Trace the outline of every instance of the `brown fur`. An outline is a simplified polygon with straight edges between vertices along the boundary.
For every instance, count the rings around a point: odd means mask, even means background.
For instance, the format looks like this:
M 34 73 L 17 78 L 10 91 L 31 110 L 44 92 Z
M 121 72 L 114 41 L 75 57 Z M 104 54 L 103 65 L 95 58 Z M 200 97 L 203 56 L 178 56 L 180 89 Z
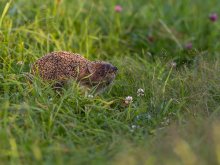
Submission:
M 82 85 L 90 88 L 95 87 L 99 88 L 97 89 L 102 89 L 107 86 L 114 80 L 117 70 L 117 68 L 110 64 L 109 63 L 100 61 L 101 62 L 93 62 L 86 59 L 80 55 L 78 54 L 62 51 L 58 52 L 53 52 L 46 55 L 36 61 L 32 68 L 32 71 L 34 74 L 39 73 L 40 77 L 47 81 L 50 80 L 54 80 L 60 83 L 62 83 L 66 81 L 66 80 L 73 79 L 80 83 Z

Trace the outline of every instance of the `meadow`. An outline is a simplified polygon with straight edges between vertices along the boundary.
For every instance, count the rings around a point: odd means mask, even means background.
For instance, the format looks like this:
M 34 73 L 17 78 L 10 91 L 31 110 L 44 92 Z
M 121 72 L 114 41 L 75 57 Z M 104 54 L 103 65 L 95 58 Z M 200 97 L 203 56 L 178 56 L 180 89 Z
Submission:
M 220 4 L 220 0 L 184 0 L 180 1 L 172 0 L 89 0 L 39 0 L 35 1 L 21 0 L 0 0 L 0 164 L 96 164 L 114 164 L 118 165 L 149 164 L 165 164 L 169 165 L 176 164 L 220 164 L 220 73 L 220 24 L 218 17 Z M 104 93 L 92 97 L 83 92 L 74 81 L 71 85 L 62 89 L 62 95 L 51 88 L 51 84 L 43 81 L 35 75 L 31 83 L 27 80 L 30 67 L 37 59 L 50 52 L 64 50 L 79 53 L 91 60 L 101 60 L 110 62 L 118 67 L 119 71 L 113 84 Z M 125 99 L 129 96 L 133 98 L 126 105 Z M 137 93 L 138 89 L 142 93 Z

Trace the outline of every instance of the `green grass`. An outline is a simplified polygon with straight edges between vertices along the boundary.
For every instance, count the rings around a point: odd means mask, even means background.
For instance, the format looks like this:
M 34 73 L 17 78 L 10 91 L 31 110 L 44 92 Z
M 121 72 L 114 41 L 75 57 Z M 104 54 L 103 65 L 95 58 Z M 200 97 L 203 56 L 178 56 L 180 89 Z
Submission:
M 64 0 L 60 3 L 56 0 L 46 0 L 31 1 L 23 0 L 11 1 L 1 0 L 0 5 L 0 164 L 123 164 L 220 164 L 220 122 L 219 118 L 220 104 L 220 51 L 219 36 L 220 22 L 211 22 L 208 17 L 210 13 L 219 11 L 220 1 L 188 0 L 181 1 L 169 0 L 125 0 L 118 1 L 84 0 Z M 30 64 L 50 51 L 65 50 L 79 53 L 91 60 L 104 60 L 110 62 L 119 68 L 118 74 L 113 86 L 103 93 L 93 98 L 88 98 L 84 92 L 74 83 L 69 87 L 64 88 L 61 95 L 53 90 L 50 84 L 43 82 L 39 77 L 34 77 L 33 83 L 29 83 L 26 76 L 30 69 Z M 128 96 L 133 96 L 133 102 L 128 106 L 123 105 L 123 100 Z M 116 13 L 113 7 L 119 3 L 123 8 L 122 12 Z M 145 96 L 137 97 L 138 88 L 144 88 Z M 192 43 L 192 50 L 185 49 L 186 43 Z M 176 62 L 177 66 L 171 68 L 171 62 Z M 154 42 L 149 42 L 149 36 L 153 36 Z

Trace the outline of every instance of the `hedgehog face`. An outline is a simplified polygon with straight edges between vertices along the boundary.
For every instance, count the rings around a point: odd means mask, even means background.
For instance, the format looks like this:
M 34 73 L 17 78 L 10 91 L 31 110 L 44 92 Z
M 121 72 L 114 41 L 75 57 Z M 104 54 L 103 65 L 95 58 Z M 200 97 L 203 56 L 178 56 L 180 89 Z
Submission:
M 89 78 L 90 79 L 90 83 L 92 83 L 92 85 L 96 85 L 101 84 L 105 86 L 109 85 L 114 80 L 118 69 L 117 68 L 111 64 L 104 62 L 93 62 L 88 65 L 88 69 L 91 75 Z

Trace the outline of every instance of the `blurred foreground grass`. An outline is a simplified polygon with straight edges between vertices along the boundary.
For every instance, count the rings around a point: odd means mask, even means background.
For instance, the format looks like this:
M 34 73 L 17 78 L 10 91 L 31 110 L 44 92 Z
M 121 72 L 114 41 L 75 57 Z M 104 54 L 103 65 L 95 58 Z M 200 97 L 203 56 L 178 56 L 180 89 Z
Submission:
M 185 0 L 177 2 L 173 0 L 165 1 L 161 0 L 137 1 L 132 0 L 122 1 L 105 1 L 97 0 L 89 1 L 83 0 L 29 1 L 23 0 L 11 1 L 1 0 L 0 5 L 0 123 L 0 164 L 107 164 L 220 164 L 220 128 L 219 124 L 220 80 L 219 34 L 220 24 L 209 20 L 209 15 L 219 9 L 220 1 Z M 62 96 L 52 90 L 50 85 L 35 77 L 32 85 L 26 80 L 26 74 L 35 60 L 47 53 L 56 50 L 65 50 L 80 53 L 92 60 L 108 60 L 119 68 L 119 73 L 113 86 L 104 93 L 94 98 L 87 97 L 74 82 L 71 87 L 63 89 Z M 126 96 L 133 96 L 133 102 L 126 108 L 122 103 Z M 137 91 L 141 87 L 146 93 L 141 97 L 137 97 Z M 121 5 L 122 11 L 116 13 L 114 5 Z

